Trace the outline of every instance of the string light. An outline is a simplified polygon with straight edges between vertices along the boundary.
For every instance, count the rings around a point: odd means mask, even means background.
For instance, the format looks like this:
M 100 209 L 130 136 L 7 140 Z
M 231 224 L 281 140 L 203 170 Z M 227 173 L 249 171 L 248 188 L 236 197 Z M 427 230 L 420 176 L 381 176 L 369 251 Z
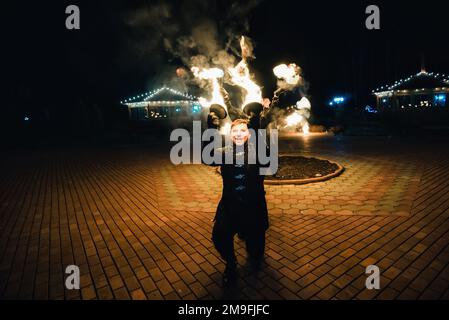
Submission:
M 394 85 L 388 86 L 382 86 L 374 90 L 371 92 L 377 95 L 378 94 L 386 94 L 395 89 L 399 86 L 414 79 L 418 77 L 424 76 L 431 77 L 435 79 L 439 79 L 445 83 L 449 84 L 449 80 L 445 74 L 439 74 L 441 73 L 434 74 L 433 72 L 429 73 L 425 71 L 421 71 L 415 75 L 412 75 L 406 78 L 395 81 Z M 383 88 L 388 89 L 388 91 L 382 91 Z
M 160 101 L 147 101 L 133 102 L 125 103 L 130 107 L 136 107 L 155 106 L 163 106 L 184 105 L 199 105 L 199 101 L 189 100 L 183 100 L 171 101 L 164 100 Z
M 155 96 L 163 91 L 169 91 L 174 94 L 181 96 L 189 100 L 189 102 L 196 102 L 197 99 L 198 101 L 198 97 L 169 88 L 164 86 L 158 89 L 151 91 L 146 92 L 136 96 L 126 99 L 123 101 L 121 101 L 121 104 L 128 104 L 132 102 L 135 103 L 134 101 L 138 98 L 140 98 L 144 97 L 143 102 L 150 100 Z

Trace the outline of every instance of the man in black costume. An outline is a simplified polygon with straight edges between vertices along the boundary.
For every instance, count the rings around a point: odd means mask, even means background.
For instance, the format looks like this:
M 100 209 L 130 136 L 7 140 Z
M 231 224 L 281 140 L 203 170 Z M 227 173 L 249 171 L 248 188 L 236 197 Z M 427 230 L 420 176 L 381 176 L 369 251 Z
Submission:
M 257 156 L 257 145 L 249 142 L 251 128 L 256 129 L 265 128 L 270 121 L 269 109 L 262 106 L 253 105 L 252 111 L 246 109 L 246 114 L 239 109 L 233 108 L 225 93 L 225 99 L 229 115 L 233 121 L 231 127 L 231 134 L 232 145 L 216 150 L 221 153 L 221 173 L 223 181 L 223 187 L 222 196 L 217 208 L 212 234 L 213 243 L 226 264 L 223 280 L 225 285 L 235 280 L 237 263 L 234 251 L 234 237 L 237 233 L 239 238 L 245 241 L 250 265 L 253 270 L 258 270 L 263 259 L 265 246 L 265 233 L 269 225 L 268 214 L 264 186 L 264 175 L 260 174 L 260 165 L 258 161 L 254 164 L 249 163 L 248 156 L 252 151 Z M 208 128 L 219 128 L 220 119 L 213 111 L 208 116 Z M 232 153 L 233 164 L 226 164 L 224 160 L 228 153 Z

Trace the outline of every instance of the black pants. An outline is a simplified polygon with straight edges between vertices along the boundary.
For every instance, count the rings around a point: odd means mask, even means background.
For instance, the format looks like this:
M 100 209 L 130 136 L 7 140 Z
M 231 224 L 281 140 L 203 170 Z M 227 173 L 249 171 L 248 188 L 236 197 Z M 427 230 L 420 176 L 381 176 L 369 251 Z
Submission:
M 236 260 L 234 250 L 234 237 L 237 232 L 241 233 L 233 226 L 232 222 L 229 222 L 221 220 L 216 220 L 212 232 L 212 240 L 217 250 L 226 263 L 235 263 Z M 249 230 L 241 234 L 246 242 L 246 248 L 249 258 L 257 260 L 263 257 L 265 246 L 265 230 Z

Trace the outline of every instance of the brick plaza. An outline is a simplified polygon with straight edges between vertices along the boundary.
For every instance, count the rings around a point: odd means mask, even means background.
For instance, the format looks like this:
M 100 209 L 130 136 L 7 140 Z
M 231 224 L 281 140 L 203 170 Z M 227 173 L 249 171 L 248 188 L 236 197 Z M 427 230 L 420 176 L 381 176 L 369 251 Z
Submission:
M 314 156 L 340 162 L 345 168 L 344 174 L 328 181 L 304 185 L 266 186 L 270 219 L 264 268 L 254 275 L 247 268 L 244 244 L 236 239 L 240 275 L 235 286 L 223 289 L 220 276 L 224 266 L 210 240 L 213 216 L 221 191 L 221 179 L 212 167 L 201 165 L 173 166 L 170 161 L 168 147 L 156 141 L 140 146 L 73 147 L 7 151 L 0 160 L 0 298 L 39 299 L 449 299 L 449 164 L 448 137 L 351 137 L 329 136 L 303 138 L 295 136 L 282 138 L 280 148 L 281 153 Z M 79 266 L 81 273 L 81 290 L 65 290 L 65 267 L 72 264 Z M 366 290 L 365 285 L 365 267 L 374 264 L 381 269 L 381 290 Z

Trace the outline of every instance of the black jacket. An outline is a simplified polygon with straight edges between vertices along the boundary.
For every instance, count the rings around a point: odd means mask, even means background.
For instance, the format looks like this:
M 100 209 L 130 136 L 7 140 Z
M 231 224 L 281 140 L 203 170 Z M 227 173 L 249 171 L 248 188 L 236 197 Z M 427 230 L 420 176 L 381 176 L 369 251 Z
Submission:
M 242 205 L 237 200 L 233 188 L 234 188 L 235 158 L 235 152 L 236 150 L 235 145 L 232 147 L 224 147 L 215 151 L 221 153 L 222 164 L 220 164 L 220 170 L 223 181 L 223 187 L 222 196 L 217 208 L 215 217 L 215 221 L 222 222 L 229 225 L 230 228 L 239 233 L 245 233 L 253 231 L 264 231 L 268 229 L 269 223 L 267 206 L 265 197 L 264 182 L 264 176 L 259 174 L 261 165 L 256 161 L 256 164 L 250 164 L 245 159 L 246 191 L 245 193 L 246 197 Z M 228 110 L 231 116 L 231 119 L 240 118 L 241 111 L 228 104 Z M 266 127 L 265 123 L 266 117 L 261 117 L 255 120 L 258 128 L 262 128 Z M 225 164 L 226 154 L 233 152 L 234 164 Z M 256 152 L 256 146 L 245 144 L 245 155 L 248 155 L 248 151 Z M 210 128 L 218 128 L 213 125 L 209 118 L 208 123 Z M 254 119 L 250 119 L 249 127 L 254 122 Z
M 254 231 L 264 231 L 268 229 L 269 223 L 267 206 L 265 197 L 264 182 L 264 176 L 259 173 L 260 166 L 258 163 L 254 164 L 248 164 L 247 158 L 243 166 L 246 178 L 245 183 L 246 188 L 244 202 L 239 201 L 235 195 L 235 181 L 234 177 L 237 169 L 234 164 L 224 164 L 220 165 L 221 173 L 223 184 L 222 196 L 216 211 L 215 220 L 229 225 L 235 231 L 241 233 L 248 233 Z M 219 150 L 224 158 L 228 152 L 234 152 L 233 156 L 235 160 L 235 148 L 226 147 Z M 245 151 L 246 155 L 250 149 L 255 147 L 246 145 Z

